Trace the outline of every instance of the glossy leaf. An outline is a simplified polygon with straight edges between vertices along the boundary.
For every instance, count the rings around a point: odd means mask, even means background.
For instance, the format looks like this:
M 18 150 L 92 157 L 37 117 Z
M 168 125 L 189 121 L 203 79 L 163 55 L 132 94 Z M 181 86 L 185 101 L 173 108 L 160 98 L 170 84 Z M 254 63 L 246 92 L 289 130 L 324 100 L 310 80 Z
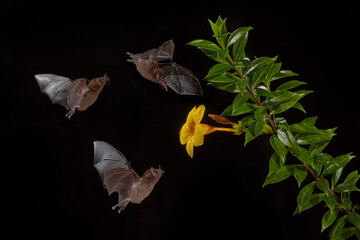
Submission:
M 326 195 L 325 193 L 315 193 L 317 194 L 312 194 L 309 201 L 303 206 L 302 211 L 302 212 L 309 209 L 313 207 L 325 199 Z M 298 205 L 294 213 L 294 215 L 300 212 L 299 209 Z
M 345 215 L 337 220 L 334 225 L 329 234 L 330 239 L 333 240 L 340 240 L 341 238 L 341 234 L 343 229 L 345 225 L 346 219 L 347 216 Z
M 277 132 L 277 136 L 282 143 L 286 146 L 291 147 L 296 147 L 299 145 L 297 145 L 295 137 L 292 135 L 290 131 L 285 131 L 281 129 L 278 129 Z
M 262 107 L 257 108 L 254 113 L 254 116 L 256 120 L 254 131 L 255 136 L 259 135 L 264 128 L 266 123 L 267 110 L 264 106 L 260 106 Z
M 310 201 L 312 193 L 313 193 L 315 186 L 315 181 L 304 186 L 300 191 L 298 195 L 297 200 L 299 211 L 300 212 L 301 212 L 306 203 Z
M 221 75 L 225 75 L 223 74 L 228 71 L 232 68 L 230 65 L 224 64 L 218 63 L 220 64 L 216 64 L 211 68 L 210 69 L 208 73 L 204 79 L 204 80 L 208 80 L 208 81 L 212 79 Z
M 270 172 L 267 176 L 263 185 L 263 187 L 269 184 L 280 182 L 288 178 L 294 174 L 294 169 L 300 165 L 297 164 L 294 164 L 290 165 L 286 165 L 282 166 L 278 169 L 276 171 Z
M 276 61 L 277 57 L 272 58 L 266 57 L 260 57 L 258 58 L 257 58 L 252 62 L 250 67 L 245 71 L 244 75 L 249 75 L 254 73 L 258 69 L 271 63 L 275 61 Z
M 307 167 L 301 166 L 300 166 L 294 169 L 294 176 L 297 181 L 299 188 L 301 185 L 301 184 L 306 178 L 308 174 L 308 172 L 306 168 Z
M 202 39 L 198 39 L 190 42 L 187 44 L 196 47 L 197 47 L 202 50 L 207 50 L 215 52 L 222 50 L 218 45 L 213 42 L 206 40 Z
M 329 187 L 330 187 L 328 180 L 325 178 L 319 178 L 316 182 L 316 187 L 320 189 L 322 191 L 326 193 L 329 191 Z
M 331 179 L 331 189 L 335 189 L 334 188 L 336 185 L 338 181 L 339 180 L 344 168 L 343 166 L 342 168 L 340 168 L 333 173 Z
M 328 210 L 324 215 L 322 219 L 322 227 L 321 232 L 323 232 L 323 231 L 334 223 L 337 217 L 338 213 L 338 211 L 332 211 Z
M 241 59 L 245 57 L 245 48 L 248 38 L 248 32 L 253 28 L 249 27 L 242 27 L 237 29 L 229 36 L 228 41 L 228 48 L 233 45 L 232 52 L 233 59 L 236 64 L 240 59 Z
M 271 81 L 277 80 L 283 78 L 288 77 L 297 76 L 299 75 L 290 70 L 281 70 L 280 72 L 274 75 L 271 79 Z
M 326 196 L 324 200 L 327 206 L 329 207 L 330 211 L 333 211 L 335 209 L 336 205 L 336 199 L 334 195 L 329 193 L 327 194 L 326 195 Z
M 291 80 L 291 81 L 286 82 L 282 84 L 278 87 L 277 86 L 276 91 L 283 90 L 287 90 L 292 89 L 296 87 L 307 83 L 295 80 Z
M 340 168 L 344 167 L 351 159 L 355 157 L 356 156 L 350 155 L 353 153 L 349 153 L 349 154 L 340 155 L 334 159 L 334 163 L 329 164 L 325 166 L 323 171 L 323 175 L 326 176 L 336 171 Z
M 299 146 L 294 146 L 296 147 L 290 147 L 290 150 L 291 154 L 303 162 L 307 163 L 308 164 L 312 167 L 314 168 L 314 161 L 312 157 L 310 152 L 304 148 L 303 148 Z
M 276 135 L 272 135 L 270 138 L 270 141 L 271 145 L 275 151 L 279 156 L 282 161 L 283 165 L 284 164 L 286 159 L 287 153 L 288 152 L 286 147 L 279 139 Z
M 353 224 L 353 225 L 359 229 L 360 229 L 360 215 L 356 212 L 353 212 L 349 213 L 347 218 L 349 222 Z

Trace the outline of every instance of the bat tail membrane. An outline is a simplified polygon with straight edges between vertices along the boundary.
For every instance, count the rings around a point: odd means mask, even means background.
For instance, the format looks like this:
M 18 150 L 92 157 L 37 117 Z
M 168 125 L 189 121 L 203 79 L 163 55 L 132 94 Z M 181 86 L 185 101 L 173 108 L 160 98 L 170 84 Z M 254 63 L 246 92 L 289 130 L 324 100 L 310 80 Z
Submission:
M 68 110 L 70 109 L 67 103 L 67 94 L 68 96 L 67 90 L 70 85 L 71 85 L 72 81 L 72 80 L 66 77 L 56 75 L 52 74 L 38 74 L 34 76 L 42 92 L 46 94 L 50 99 L 52 103 L 56 103 L 61 105 L 63 106 Z
M 94 141 L 94 166 L 97 170 L 103 182 L 104 178 L 104 172 L 106 169 L 121 168 L 128 170 L 132 170 L 129 163 L 121 152 L 109 144 L 105 142 L 101 141 Z
M 192 95 L 203 96 L 203 91 L 201 85 L 198 80 L 191 71 L 181 66 L 174 62 L 170 63 L 159 63 L 159 65 L 166 74 L 165 79 L 165 84 L 177 93 L 181 95 Z

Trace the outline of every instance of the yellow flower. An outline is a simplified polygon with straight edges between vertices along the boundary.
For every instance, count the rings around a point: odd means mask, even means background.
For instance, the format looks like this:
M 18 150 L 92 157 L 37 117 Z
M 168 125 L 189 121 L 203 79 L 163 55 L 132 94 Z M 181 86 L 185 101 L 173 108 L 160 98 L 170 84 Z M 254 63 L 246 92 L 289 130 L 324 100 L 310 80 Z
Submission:
M 182 145 L 186 145 L 186 149 L 188 154 L 192 159 L 193 155 L 194 147 L 203 145 L 204 141 L 204 136 L 211 133 L 215 131 L 224 131 L 233 132 L 237 131 L 233 128 L 221 128 L 212 126 L 205 124 L 200 123 L 203 117 L 205 110 L 205 106 L 201 104 L 198 108 L 194 107 L 188 114 L 186 122 L 182 127 L 179 133 L 180 137 L 180 141 Z
M 189 113 L 187 117 L 186 123 L 183 125 L 179 133 L 180 135 L 180 141 L 182 145 L 186 145 L 186 150 L 190 157 L 193 157 L 193 147 L 195 146 L 199 146 L 203 145 L 204 141 L 204 134 L 203 129 L 200 123 L 203 117 L 205 110 L 205 106 L 201 104 L 198 108 L 194 107 Z

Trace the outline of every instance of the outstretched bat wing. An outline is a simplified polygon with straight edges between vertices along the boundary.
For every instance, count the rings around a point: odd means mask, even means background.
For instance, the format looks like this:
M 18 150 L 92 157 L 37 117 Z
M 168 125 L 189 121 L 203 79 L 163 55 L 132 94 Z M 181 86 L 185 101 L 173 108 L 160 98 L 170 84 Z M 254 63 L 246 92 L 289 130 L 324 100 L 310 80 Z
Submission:
M 120 207 L 119 212 L 124 209 L 131 199 L 134 193 L 134 188 L 135 184 L 139 181 L 139 177 L 133 170 L 123 154 L 118 150 L 109 144 L 105 142 L 99 141 L 94 141 L 94 165 L 98 172 L 100 176 L 103 183 L 107 190 L 109 195 L 114 192 L 118 192 L 118 203 L 112 208 Z
M 175 47 L 175 46 L 172 40 L 169 40 L 161 45 L 156 51 L 154 56 L 152 60 L 156 62 L 158 61 L 169 60 L 171 61 L 172 60 Z
M 175 46 L 172 40 L 169 40 L 156 49 L 151 49 L 146 51 L 142 53 L 134 54 L 130 53 L 126 53 L 132 58 L 127 61 L 136 63 L 140 61 L 147 61 L 156 62 L 166 60 L 172 60 L 173 54 L 175 47 Z
M 166 73 L 165 80 L 165 84 L 177 93 L 181 95 L 193 95 L 202 96 L 203 92 L 202 88 L 198 80 L 191 71 L 185 68 L 174 62 L 170 63 L 158 63 L 161 69 Z
M 123 154 L 118 150 L 109 144 L 105 142 L 101 141 L 95 141 L 94 144 L 94 166 L 97 170 L 100 176 L 102 181 L 104 182 L 104 174 L 105 170 L 110 169 L 121 168 L 127 170 L 133 171 L 133 170 Z
M 34 76 L 42 92 L 46 94 L 50 99 L 53 103 L 59 104 L 63 106 L 69 111 L 69 107 L 67 103 L 67 94 L 68 96 L 67 90 L 70 85 L 71 85 L 72 81 L 72 80 L 66 77 L 56 75 L 52 74 L 38 74 Z

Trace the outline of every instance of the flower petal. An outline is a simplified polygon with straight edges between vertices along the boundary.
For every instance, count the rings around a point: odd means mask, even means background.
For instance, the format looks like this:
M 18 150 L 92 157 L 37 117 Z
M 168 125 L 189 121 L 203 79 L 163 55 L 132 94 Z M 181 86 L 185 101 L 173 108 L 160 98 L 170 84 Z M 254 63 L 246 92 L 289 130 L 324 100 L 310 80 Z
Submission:
M 194 138 L 193 143 L 194 141 L 194 146 L 199 146 L 203 145 L 204 141 L 204 137 L 203 130 L 202 126 L 199 124 L 195 126 L 195 130 L 193 140 Z
M 191 130 L 191 128 L 188 123 L 185 123 L 182 127 L 179 133 L 180 135 L 180 141 L 182 145 L 184 145 L 194 133 Z
M 201 105 L 194 111 L 193 116 L 193 121 L 196 123 L 194 124 L 199 124 L 203 117 L 205 110 L 205 106 L 203 105 Z
M 194 113 L 196 110 L 196 106 L 194 106 L 194 107 L 188 114 L 186 122 L 188 124 L 190 124 L 190 122 L 193 122 L 193 117 Z
M 192 159 L 193 157 L 193 138 L 191 138 L 187 141 L 186 146 L 186 150 L 188 154 Z

